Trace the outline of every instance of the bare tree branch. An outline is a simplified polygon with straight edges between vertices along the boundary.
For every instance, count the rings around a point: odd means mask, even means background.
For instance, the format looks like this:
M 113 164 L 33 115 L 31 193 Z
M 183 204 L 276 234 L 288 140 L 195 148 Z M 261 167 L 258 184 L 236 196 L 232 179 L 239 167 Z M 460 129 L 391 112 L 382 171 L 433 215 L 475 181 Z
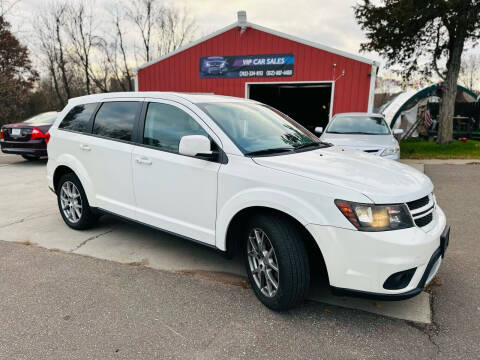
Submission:
M 3 17 L 9 13 L 21 0 L 0 0 L 0 16 Z
M 94 34 L 95 21 L 93 15 L 93 8 L 94 3 L 91 2 L 87 4 L 84 0 L 79 2 L 73 3 L 68 7 L 68 22 L 67 31 L 77 59 L 83 68 L 85 83 L 86 93 L 91 94 L 91 87 L 90 83 L 91 79 L 90 73 L 92 72 L 90 58 L 92 49 L 99 41 L 99 37 Z

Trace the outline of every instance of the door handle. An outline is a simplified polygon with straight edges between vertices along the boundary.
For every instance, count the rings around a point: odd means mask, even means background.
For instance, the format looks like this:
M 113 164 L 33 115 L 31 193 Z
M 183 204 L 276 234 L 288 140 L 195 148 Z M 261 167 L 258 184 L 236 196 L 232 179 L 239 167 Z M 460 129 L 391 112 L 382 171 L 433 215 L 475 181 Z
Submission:
M 81 150 L 86 151 L 91 151 L 91 149 L 88 145 L 82 144 L 81 143 L 80 148 Z
M 136 160 L 137 163 L 147 165 L 151 165 L 152 163 L 152 162 L 149 158 L 145 157 L 137 157 Z

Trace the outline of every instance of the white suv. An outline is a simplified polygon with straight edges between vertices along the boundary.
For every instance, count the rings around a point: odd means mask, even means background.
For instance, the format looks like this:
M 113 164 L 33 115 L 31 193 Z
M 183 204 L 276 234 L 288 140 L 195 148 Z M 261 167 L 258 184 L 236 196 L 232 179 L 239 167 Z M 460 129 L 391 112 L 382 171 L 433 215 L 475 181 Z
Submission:
M 113 214 L 172 233 L 217 249 L 229 256 L 244 255 L 248 276 L 257 297 L 267 306 L 276 310 L 288 309 L 300 303 L 308 293 L 311 268 L 323 268 L 334 293 L 385 299 L 403 299 L 418 294 L 437 272 L 448 244 L 449 232 L 444 213 L 436 203 L 431 182 L 426 176 L 410 167 L 358 151 L 345 149 L 320 142 L 317 137 L 279 111 L 254 101 L 222 96 L 151 92 L 98 94 L 71 99 L 50 130 L 51 137 L 48 147 L 48 185 L 57 195 L 60 212 L 67 225 L 75 229 L 84 229 L 93 225 L 101 213 Z

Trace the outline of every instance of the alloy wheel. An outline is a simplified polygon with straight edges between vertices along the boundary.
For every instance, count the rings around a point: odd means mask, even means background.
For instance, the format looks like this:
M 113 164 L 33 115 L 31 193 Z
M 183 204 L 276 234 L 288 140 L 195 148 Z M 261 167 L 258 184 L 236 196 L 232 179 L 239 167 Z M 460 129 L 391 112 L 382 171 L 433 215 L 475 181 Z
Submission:
M 68 220 L 72 223 L 77 223 L 81 219 L 82 213 L 82 201 L 80 193 L 78 189 L 75 184 L 67 180 L 62 186 L 60 194 L 61 205 L 63 213 Z
M 255 228 L 250 232 L 247 247 L 248 262 L 251 273 L 255 283 L 262 293 L 264 295 L 271 298 L 275 296 L 279 288 L 279 268 L 276 254 L 271 242 L 265 232 L 259 228 Z

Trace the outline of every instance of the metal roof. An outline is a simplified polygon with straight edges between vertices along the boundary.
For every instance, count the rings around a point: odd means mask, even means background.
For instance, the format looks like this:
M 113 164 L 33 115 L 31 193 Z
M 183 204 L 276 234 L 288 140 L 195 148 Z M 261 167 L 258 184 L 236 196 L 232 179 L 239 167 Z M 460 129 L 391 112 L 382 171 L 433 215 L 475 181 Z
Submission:
M 350 53 L 340 50 L 318 43 L 299 38 L 295 36 L 287 34 L 249 22 L 246 22 L 247 28 L 251 28 L 283 38 L 322 50 L 348 58 L 372 65 L 377 63 L 376 62 L 358 55 Z M 243 26 L 246 23 L 241 23 L 238 21 L 236 22 L 186 45 L 174 51 L 142 65 L 135 69 L 135 72 L 179 53 L 197 45 L 212 38 L 222 34 L 234 28 Z

